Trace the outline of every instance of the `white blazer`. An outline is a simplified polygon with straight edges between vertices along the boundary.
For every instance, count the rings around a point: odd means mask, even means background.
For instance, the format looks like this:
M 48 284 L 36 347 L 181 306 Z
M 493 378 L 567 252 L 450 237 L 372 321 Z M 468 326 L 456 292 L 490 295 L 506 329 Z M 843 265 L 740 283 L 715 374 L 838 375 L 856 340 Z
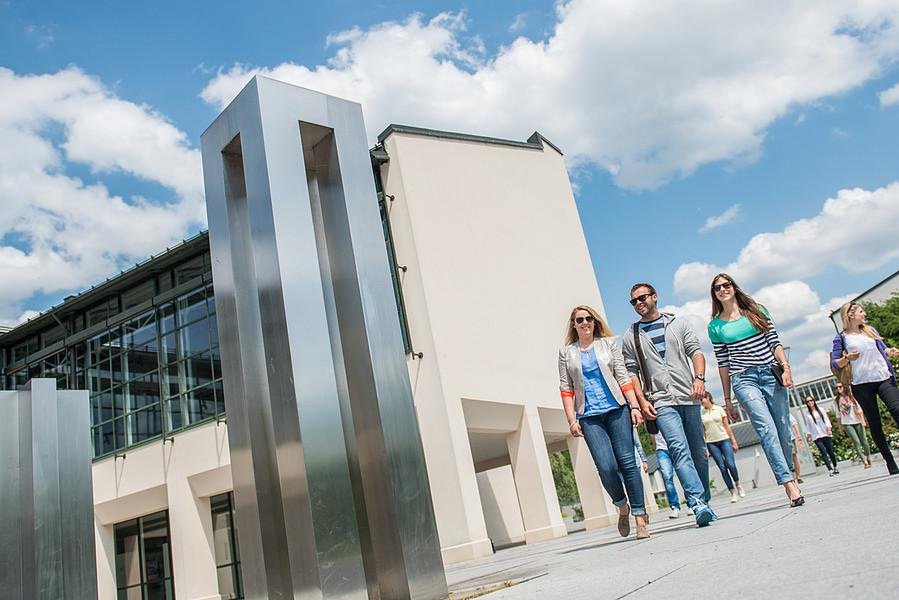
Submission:
M 625 366 L 623 356 L 613 337 L 595 338 L 592 346 L 594 350 L 600 370 L 616 401 L 621 405 L 625 405 L 627 401 L 621 389 L 631 389 L 631 377 Z M 576 415 L 584 412 L 585 398 L 583 375 L 581 363 L 581 352 L 578 342 L 560 348 L 559 356 L 560 392 L 564 395 L 573 394 Z

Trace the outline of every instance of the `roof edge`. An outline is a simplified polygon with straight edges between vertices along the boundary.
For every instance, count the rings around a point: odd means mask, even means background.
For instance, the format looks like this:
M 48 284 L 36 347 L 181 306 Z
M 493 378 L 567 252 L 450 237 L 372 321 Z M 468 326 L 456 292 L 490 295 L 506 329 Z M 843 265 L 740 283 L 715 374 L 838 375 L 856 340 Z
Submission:
M 397 124 L 390 124 L 376 137 L 379 144 L 392 134 L 404 134 L 485 144 L 498 145 L 520 148 L 540 150 L 544 150 L 546 144 L 562 155 L 561 150 L 551 142 L 537 132 L 531 135 L 527 141 L 522 141 L 454 132 Z

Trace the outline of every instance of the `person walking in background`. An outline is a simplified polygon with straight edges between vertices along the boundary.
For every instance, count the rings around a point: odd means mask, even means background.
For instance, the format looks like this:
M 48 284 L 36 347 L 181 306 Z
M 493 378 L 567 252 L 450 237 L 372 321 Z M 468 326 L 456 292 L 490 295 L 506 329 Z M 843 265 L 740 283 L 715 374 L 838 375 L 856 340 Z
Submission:
M 866 423 L 862 413 L 850 391 L 845 389 L 842 383 L 836 383 L 837 395 L 834 400 L 834 404 L 837 408 L 836 412 L 837 422 L 841 431 L 845 431 L 851 440 L 857 456 L 866 469 L 871 467 L 870 456 L 870 449 L 865 431 Z
M 793 471 L 795 475 L 795 479 L 798 484 L 802 483 L 799 454 L 799 450 L 802 446 L 803 443 L 801 433 L 799 429 L 798 423 L 791 412 L 789 416 L 790 435 L 792 451 L 792 455 Z
M 668 517 L 671 519 L 675 519 L 679 517 L 681 507 L 678 492 L 674 480 L 674 467 L 664 438 L 660 432 L 650 437 L 655 450 L 666 491 L 667 498 L 670 509 Z
M 787 388 L 792 385 L 791 370 L 773 322 L 766 310 L 740 288 L 729 275 L 722 273 L 715 276 L 711 283 L 712 319 L 708 326 L 708 332 L 717 358 L 719 375 L 729 416 L 736 418 L 731 398 L 731 389 L 749 416 L 778 484 L 782 485 L 792 507 L 802 506 L 805 501 L 791 474 L 792 459 L 788 421 L 789 410 Z
M 717 465 L 726 486 L 731 495 L 731 502 L 735 503 L 740 498 L 745 497 L 745 491 L 740 481 L 735 459 L 735 453 L 739 448 L 727 415 L 723 408 L 713 402 L 712 395 L 707 391 L 702 400 L 702 420 L 707 447 L 709 452 Z
M 815 443 L 831 477 L 839 473 L 836 456 L 833 448 L 832 431 L 832 426 L 827 414 L 819 409 L 813 397 L 809 396 L 804 400 L 808 411 L 804 415 L 808 441 Z
M 882 423 L 876 399 L 879 395 L 899 428 L 899 391 L 894 370 L 887 357 L 899 357 L 899 350 L 887 347 L 877 331 L 866 323 L 866 314 L 862 305 L 853 302 L 843 305 L 840 311 L 843 329 L 833 340 L 831 356 L 831 368 L 837 373 L 848 367 L 851 371 L 851 392 L 861 407 L 871 432 L 872 437 L 883 458 L 890 474 L 899 474 L 899 470 L 883 431 Z
M 682 485 L 688 506 L 693 510 L 697 525 L 703 528 L 718 517 L 710 507 L 711 495 L 708 478 L 708 456 L 703 435 L 699 401 L 705 392 L 705 359 L 698 339 L 686 321 L 669 314 L 662 314 L 657 307 L 658 298 L 654 287 L 646 282 L 632 285 L 630 303 L 640 317 L 624 335 L 622 341 L 622 351 L 627 370 L 641 381 L 643 386 L 636 386 L 637 396 L 646 419 L 655 421 L 666 442 L 675 470 Z
M 635 429 L 633 433 L 635 454 L 636 459 L 641 465 L 644 473 L 649 473 L 649 465 L 647 457 L 641 443 L 638 432 Z
M 608 326 L 593 308 L 582 304 L 572 310 L 566 326 L 565 346 L 560 349 L 558 361 L 562 402 L 572 436 L 584 438 L 599 473 L 602 485 L 619 511 L 618 531 L 623 538 L 630 534 L 629 514 L 633 513 L 636 524 L 636 538 L 641 539 L 649 537 L 642 479 L 636 459 L 633 428 L 642 423 L 642 414 L 620 351 Z

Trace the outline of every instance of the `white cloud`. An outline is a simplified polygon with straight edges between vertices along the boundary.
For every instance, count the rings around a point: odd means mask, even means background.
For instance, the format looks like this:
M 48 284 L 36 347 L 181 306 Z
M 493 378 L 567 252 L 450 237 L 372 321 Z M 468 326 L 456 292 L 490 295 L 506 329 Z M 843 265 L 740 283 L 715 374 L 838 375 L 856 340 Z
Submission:
M 764 287 L 753 294 L 754 298 L 763 305 L 777 320 L 778 326 L 795 321 L 821 308 L 820 297 L 811 288 L 808 284 L 802 281 L 789 281 Z
M 736 219 L 741 209 L 741 204 L 735 204 L 727 208 L 722 214 L 715 216 L 710 216 L 699 230 L 699 233 L 704 233 L 730 223 Z
M 527 23 L 527 12 L 523 12 L 516 15 L 512 23 L 508 28 L 508 31 L 514 33 L 521 31 L 526 27 Z
M 832 137 L 839 139 L 846 139 L 850 137 L 850 133 L 841 128 L 837 127 L 833 127 L 830 131 Z
M 570 160 L 584 160 L 608 170 L 622 187 L 651 187 L 690 173 L 701 165 L 723 161 L 741 164 L 760 155 L 767 128 L 777 119 L 871 80 L 899 57 L 899 3 L 887 0 L 836 0 L 825 3 L 761 0 L 757 2 L 691 0 L 675 3 L 604 0 L 573 0 L 558 4 L 555 24 L 547 39 L 530 40 L 522 37 L 486 56 L 482 44 L 466 35 L 463 15 L 444 13 L 428 21 L 415 14 L 402 22 L 383 23 L 364 30 L 354 29 L 328 37 L 336 51 L 326 64 L 234 65 L 219 73 L 202 92 L 202 97 L 219 108 L 227 104 L 255 72 L 362 102 L 371 140 L 386 123 L 397 122 L 521 139 L 536 128 L 563 148 Z M 690 23 L 690 27 L 672 27 L 672 23 Z
M 0 204 L 3 208 L 0 237 L 0 321 L 13 324 L 31 313 L 24 312 L 26 300 L 36 293 L 52 293 L 81 288 L 168 246 L 205 222 L 200 153 L 189 145 L 186 135 L 152 109 L 116 97 L 102 83 L 74 67 L 48 75 L 20 75 L 0 67 L 0 140 Z M 99 181 L 105 174 L 120 173 L 168 188 L 171 197 L 157 200 L 135 196 L 124 198 L 109 190 L 101 181 L 87 182 L 66 172 L 74 165 L 86 166 Z
M 712 277 L 722 271 L 731 274 L 744 289 L 756 289 L 770 284 L 813 276 L 830 267 L 837 266 L 852 272 L 862 272 L 876 268 L 899 256 L 899 246 L 896 242 L 896 233 L 899 229 L 899 182 L 894 182 L 885 187 L 870 191 L 858 188 L 840 190 L 835 198 L 827 199 L 819 215 L 793 222 L 780 232 L 757 234 L 743 247 L 736 260 L 724 266 L 697 262 L 682 264 L 676 271 L 674 280 L 675 290 L 681 297 L 690 298 L 706 294 Z
M 879 94 L 880 105 L 884 108 L 899 104 L 899 82 L 897 84 L 884 91 Z

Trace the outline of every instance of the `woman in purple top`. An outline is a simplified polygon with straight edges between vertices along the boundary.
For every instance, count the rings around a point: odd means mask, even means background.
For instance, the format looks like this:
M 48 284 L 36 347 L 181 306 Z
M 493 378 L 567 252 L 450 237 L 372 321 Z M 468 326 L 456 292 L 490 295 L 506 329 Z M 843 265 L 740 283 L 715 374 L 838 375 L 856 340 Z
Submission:
M 899 357 L 899 350 L 887 347 L 876 330 L 866 323 L 866 313 L 861 305 L 851 302 L 840 308 L 843 330 L 834 338 L 831 357 L 831 367 L 836 371 L 851 364 L 851 391 L 861 407 L 864 415 L 868 422 L 872 437 L 883 457 L 890 474 L 899 474 L 899 470 L 884 434 L 876 399 L 879 395 L 899 427 L 899 390 L 893 368 L 887 357 Z

